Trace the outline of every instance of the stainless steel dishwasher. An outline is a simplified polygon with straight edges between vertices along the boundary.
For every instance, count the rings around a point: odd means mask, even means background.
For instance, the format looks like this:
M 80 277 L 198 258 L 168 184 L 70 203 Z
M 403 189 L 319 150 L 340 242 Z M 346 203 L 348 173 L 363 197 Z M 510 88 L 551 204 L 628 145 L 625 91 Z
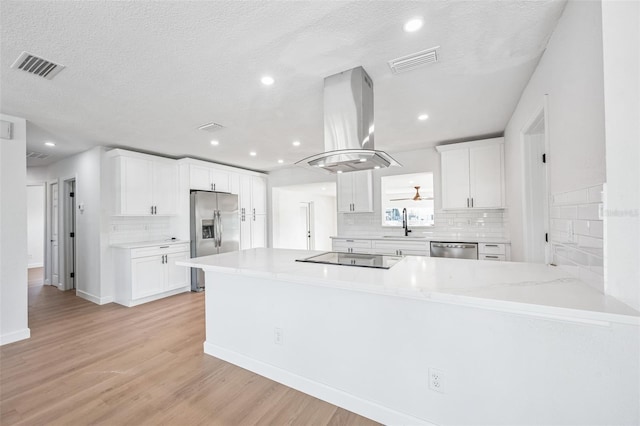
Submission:
M 476 243 L 441 242 L 431 242 L 430 249 L 430 253 L 431 257 L 459 258 L 460 259 L 478 259 L 478 244 Z

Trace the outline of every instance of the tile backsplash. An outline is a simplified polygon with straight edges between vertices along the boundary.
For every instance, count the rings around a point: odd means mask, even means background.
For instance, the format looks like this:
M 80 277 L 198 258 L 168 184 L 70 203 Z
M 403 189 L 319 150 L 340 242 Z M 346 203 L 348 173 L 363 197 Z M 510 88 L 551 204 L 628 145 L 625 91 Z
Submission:
M 507 213 L 503 210 L 477 210 L 456 210 L 436 211 L 434 215 L 434 226 L 428 227 L 412 228 L 414 236 L 423 233 L 435 236 L 448 236 L 476 238 L 483 237 L 508 238 Z M 403 231 L 399 227 L 381 227 L 381 215 L 378 211 L 373 213 L 346 213 L 338 214 L 338 234 L 346 236 L 365 236 L 398 235 Z
M 551 198 L 550 221 L 550 237 L 553 259 L 553 263 L 566 270 L 600 291 L 604 291 L 603 264 L 603 244 L 602 197 L 603 185 L 597 185 L 586 188 L 567 192 L 553 194 Z
M 171 219 L 168 217 L 134 217 L 112 216 L 109 229 L 109 238 L 110 244 L 122 244 L 143 241 L 148 241 L 163 240 L 171 237 Z

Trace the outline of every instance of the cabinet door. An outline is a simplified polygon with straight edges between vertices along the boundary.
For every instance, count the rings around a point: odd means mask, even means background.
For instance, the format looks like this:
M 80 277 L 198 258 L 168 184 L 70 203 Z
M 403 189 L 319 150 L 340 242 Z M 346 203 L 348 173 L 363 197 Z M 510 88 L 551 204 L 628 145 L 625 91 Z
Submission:
M 190 189 L 212 191 L 212 183 L 211 179 L 210 168 L 201 166 L 194 165 L 190 165 Z
M 151 215 L 153 181 L 152 162 L 145 159 L 126 157 L 119 157 L 120 177 L 119 187 L 120 193 L 120 208 L 118 214 L 129 215 Z
M 470 207 L 468 203 L 470 197 L 469 192 L 469 149 L 465 148 L 442 152 L 441 157 L 442 201 L 442 209 L 462 209 Z
M 373 212 L 373 197 L 372 192 L 373 178 L 371 169 L 366 171 L 352 172 L 349 174 L 353 175 L 353 212 Z
M 252 217 L 245 214 L 244 220 L 242 220 L 242 214 L 240 217 L 240 250 L 251 249 L 251 221 Z
M 267 213 L 266 200 L 266 182 L 264 178 L 256 176 L 251 176 L 251 194 L 252 214 L 263 215 Z
M 266 215 L 256 215 L 251 217 L 251 248 L 259 248 L 266 247 Z
M 500 144 L 470 148 L 469 152 L 470 162 L 470 196 L 472 199 L 472 207 L 477 208 L 499 208 L 504 206 L 502 189 L 503 151 L 503 146 Z
M 189 274 L 189 268 L 182 266 L 178 266 L 174 263 L 177 261 L 186 261 L 189 257 L 189 252 L 179 252 L 167 254 L 167 262 L 164 266 L 166 267 L 166 291 L 188 286 L 190 285 Z
M 350 213 L 354 211 L 352 210 L 354 194 L 353 193 L 354 189 L 354 185 L 353 183 L 354 179 L 353 175 L 355 172 L 350 173 L 337 174 L 337 206 L 338 212 L 343 213 Z
M 243 212 L 247 215 L 250 215 L 252 213 L 251 208 L 251 199 L 252 193 L 251 176 L 241 175 L 239 183 L 239 208 L 241 215 Z
M 137 258 L 131 259 L 132 286 L 132 299 L 138 299 L 160 293 L 164 291 L 165 283 L 165 266 L 162 262 L 162 256 L 155 256 Z
M 177 213 L 178 183 L 178 168 L 176 164 L 161 162 L 154 162 L 153 167 L 153 204 L 156 208 L 155 214 L 160 215 L 173 215 Z
M 229 173 L 227 172 L 214 169 L 211 169 L 211 181 L 214 185 L 213 190 L 221 192 L 229 192 L 230 190 Z

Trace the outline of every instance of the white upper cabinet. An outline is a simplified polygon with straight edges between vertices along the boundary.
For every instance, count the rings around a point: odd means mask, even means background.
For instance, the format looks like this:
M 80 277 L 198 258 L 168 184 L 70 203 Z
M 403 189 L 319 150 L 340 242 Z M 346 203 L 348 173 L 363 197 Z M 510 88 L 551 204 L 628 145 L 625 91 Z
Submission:
M 266 182 L 265 178 L 259 176 L 241 175 L 239 185 L 239 214 L 248 216 L 253 215 L 262 215 L 266 214 Z
M 337 198 L 338 212 L 343 213 L 368 212 L 373 212 L 373 175 L 371 170 L 345 173 L 337 174 Z
M 230 192 L 230 175 L 228 172 L 211 167 L 191 164 L 190 167 L 190 189 L 224 192 Z
M 175 215 L 177 211 L 178 183 L 178 167 L 174 160 L 151 156 L 119 150 L 113 150 L 112 157 L 115 185 L 115 215 L 133 215 L 137 216 L 152 215 Z
M 504 208 L 504 170 L 503 137 L 484 140 L 435 147 L 441 153 L 442 209 L 465 209 L 469 208 L 494 209 Z

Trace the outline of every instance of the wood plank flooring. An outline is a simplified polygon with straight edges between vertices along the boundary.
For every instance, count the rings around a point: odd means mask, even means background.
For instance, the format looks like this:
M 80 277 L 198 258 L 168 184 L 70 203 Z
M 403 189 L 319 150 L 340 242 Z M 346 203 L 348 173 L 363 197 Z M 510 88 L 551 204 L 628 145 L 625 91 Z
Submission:
M 0 347 L 0 425 L 80 425 L 89 424 L 122 425 L 164 424 L 169 425 L 252 425 L 256 424 L 341 425 L 374 425 L 372 421 L 292 389 L 203 353 L 204 329 L 204 293 L 187 293 L 128 309 L 115 304 L 99 306 L 50 286 L 29 287 L 29 322 L 32 338 Z

